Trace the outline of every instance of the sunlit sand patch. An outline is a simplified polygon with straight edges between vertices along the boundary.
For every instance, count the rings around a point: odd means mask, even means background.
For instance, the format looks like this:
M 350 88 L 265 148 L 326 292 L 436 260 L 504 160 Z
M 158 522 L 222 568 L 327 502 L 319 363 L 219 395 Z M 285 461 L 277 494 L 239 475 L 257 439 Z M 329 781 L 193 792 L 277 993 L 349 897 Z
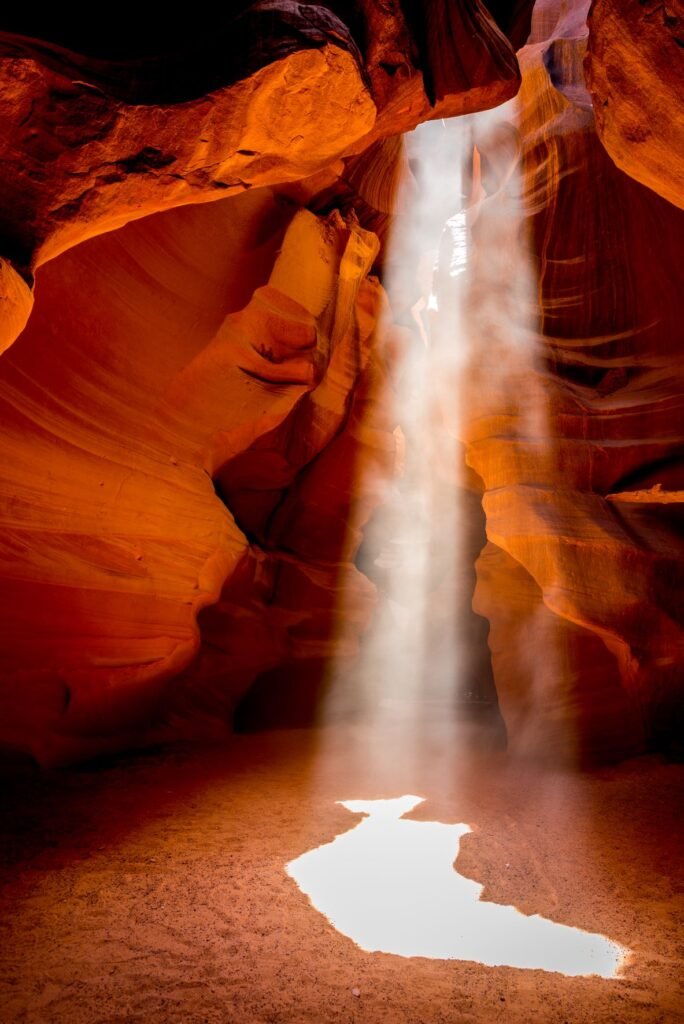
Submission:
M 481 885 L 460 875 L 454 865 L 460 837 L 472 831 L 468 825 L 406 820 L 402 816 L 424 800 L 420 796 L 406 795 L 395 799 L 339 802 L 350 811 L 367 815 L 356 827 L 289 863 L 285 868 L 318 911 L 325 915 L 335 928 L 366 951 L 390 953 L 402 956 L 472 961 L 488 966 L 503 966 L 559 972 L 569 976 L 590 975 L 615 979 L 629 951 L 603 936 L 560 924 L 537 915 L 525 916 L 514 907 L 480 901 Z

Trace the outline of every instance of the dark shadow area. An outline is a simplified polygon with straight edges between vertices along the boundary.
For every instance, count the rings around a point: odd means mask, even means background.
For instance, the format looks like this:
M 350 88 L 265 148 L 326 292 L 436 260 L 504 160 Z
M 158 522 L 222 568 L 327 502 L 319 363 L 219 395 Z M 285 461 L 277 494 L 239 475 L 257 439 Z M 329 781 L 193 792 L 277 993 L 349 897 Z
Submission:
M 0 30 L 0 55 L 15 58 L 32 57 L 50 69 L 64 75 L 78 76 L 98 89 L 127 102 L 141 104 L 173 104 L 188 101 L 243 80 L 264 67 L 294 52 L 331 44 L 354 53 L 361 65 L 362 59 L 346 23 L 324 6 L 303 4 L 305 17 L 297 4 L 281 5 L 276 8 L 243 0 L 227 5 L 227 10 L 194 20 L 163 17 L 130 5 L 111 13 L 104 25 L 99 17 L 84 17 L 81 11 L 60 7 L 56 14 L 48 9 L 39 15 L 35 11 L 4 13 Z

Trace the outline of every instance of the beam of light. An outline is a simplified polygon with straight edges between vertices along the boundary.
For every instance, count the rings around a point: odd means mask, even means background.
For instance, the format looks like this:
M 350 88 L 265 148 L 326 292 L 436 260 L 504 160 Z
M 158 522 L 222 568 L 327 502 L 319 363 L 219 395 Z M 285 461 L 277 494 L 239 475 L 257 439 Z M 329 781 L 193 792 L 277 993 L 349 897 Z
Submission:
M 460 875 L 454 865 L 460 837 L 472 831 L 468 825 L 408 820 L 402 817 L 424 800 L 420 796 L 406 795 L 395 799 L 338 801 L 349 811 L 366 815 L 356 827 L 287 864 L 286 870 L 320 913 L 325 915 L 337 931 L 352 939 L 363 950 L 409 957 L 472 961 L 485 965 L 558 972 L 568 976 L 596 975 L 608 979 L 616 977 L 629 952 L 601 935 L 560 924 L 537 915 L 525 916 L 514 907 L 481 901 L 482 885 Z
M 492 411 L 502 410 L 501 434 L 534 440 L 545 454 L 549 422 L 542 374 L 535 373 L 538 341 L 536 277 L 526 233 L 529 219 L 520 167 L 517 106 L 513 102 L 497 110 L 422 126 L 406 140 L 409 173 L 385 254 L 382 280 L 388 296 L 386 324 L 395 397 L 396 476 L 378 513 L 378 528 L 366 523 L 359 568 L 376 584 L 380 598 L 374 623 L 364 639 L 354 675 L 333 674 L 322 709 L 322 722 L 335 721 L 354 700 L 372 741 L 364 751 L 364 773 L 396 788 L 422 787 L 423 767 L 436 748 L 448 759 L 469 739 L 457 720 L 466 705 L 493 703 L 484 674 L 479 622 L 473 611 L 474 563 L 486 539 L 479 525 L 481 482 L 476 475 L 478 430 L 487 428 Z M 471 831 L 470 825 L 406 820 L 403 816 L 423 799 L 409 795 L 393 801 L 344 801 L 346 809 L 368 815 L 356 827 L 287 864 L 287 872 L 334 927 L 364 950 L 523 969 L 615 978 L 627 960 L 628 951 L 604 936 L 481 899 L 482 886 L 460 875 L 454 866 L 460 838 Z M 360 462 L 359 492 L 373 489 L 375 468 Z M 342 592 L 339 621 L 356 623 L 352 593 L 347 606 Z M 551 653 L 545 647 L 538 674 L 548 676 Z M 458 784 L 444 772 L 444 788 Z
M 359 464 L 358 494 L 382 492 L 385 498 L 370 524 L 364 524 L 364 540 L 357 566 L 377 586 L 378 607 L 352 678 L 334 665 L 319 717 L 323 723 L 337 720 L 347 707 L 357 708 L 366 723 L 378 731 L 403 729 L 401 747 L 408 760 L 417 760 L 432 722 L 441 731 L 449 718 L 456 734 L 466 716 L 496 710 L 490 671 L 479 668 L 487 657 L 485 634 L 472 609 L 475 560 L 486 541 L 476 475 L 465 463 L 472 393 L 500 387 L 517 389 L 520 377 L 531 380 L 530 311 L 533 307 L 534 284 L 528 258 L 511 257 L 511 240 L 517 239 L 523 224 L 516 151 L 509 154 L 515 111 L 510 104 L 498 110 L 424 124 L 404 138 L 405 158 L 395 201 L 396 212 L 386 245 L 382 281 L 389 300 L 379 334 L 391 339 L 391 374 L 395 423 L 395 479 L 389 484 L 376 480 L 373 462 Z M 340 651 L 345 651 L 346 622 L 354 623 L 354 594 L 341 594 L 339 610 Z

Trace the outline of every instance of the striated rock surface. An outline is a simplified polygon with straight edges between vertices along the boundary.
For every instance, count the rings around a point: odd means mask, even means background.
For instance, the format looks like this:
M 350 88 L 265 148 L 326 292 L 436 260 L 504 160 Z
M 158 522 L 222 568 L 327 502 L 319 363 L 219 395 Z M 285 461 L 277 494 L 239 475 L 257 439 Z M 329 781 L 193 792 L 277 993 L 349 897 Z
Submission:
M 429 0 L 428 4 L 414 0 L 362 0 L 368 35 L 368 72 L 379 109 L 379 123 L 372 136 L 400 133 L 429 118 L 456 116 L 503 102 L 518 90 L 519 73 L 511 41 L 499 27 L 486 6 L 478 0 L 464 4 L 451 0 Z M 363 139 L 364 148 L 371 139 Z
M 684 3 L 680 0 L 593 0 L 589 18 L 589 44 L 585 63 L 588 87 L 593 103 L 598 135 L 617 166 L 679 207 L 684 207 L 684 113 L 681 108 L 684 91 Z
M 0 34 L 0 743 L 27 751 L 46 764 L 171 737 L 225 734 L 237 711 L 243 725 L 269 708 L 273 724 L 313 698 L 332 660 L 352 662 L 378 602 L 385 565 L 380 535 L 395 514 L 401 463 L 421 460 L 393 400 L 404 351 L 415 343 L 429 251 L 407 255 L 403 264 L 387 245 L 417 193 L 413 173 L 421 154 L 408 154 L 400 136 L 422 120 L 448 118 L 497 105 L 516 94 L 521 74 L 513 50 L 527 39 L 531 4 L 431 0 L 240 0 L 210 30 L 116 31 L 106 39 L 67 14 L 41 24 L 14 14 Z M 595 0 L 589 68 L 597 119 L 585 84 L 586 3 L 538 2 L 528 43 L 521 49 L 522 89 L 518 100 L 487 118 L 463 120 L 468 263 L 456 288 L 443 235 L 437 284 L 441 343 L 458 346 L 461 417 L 450 406 L 449 379 L 436 385 L 442 444 L 425 461 L 434 469 L 438 505 L 460 502 L 470 559 L 458 586 L 439 575 L 427 606 L 436 650 L 456 606 L 474 641 L 462 674 L 492 688 L 483 636 L 488 623 L 495 685 L 513 750 L 574 763 L 634 754 L 666 741 L 682 698 L 684 376 L 678 343 L 684 215 L 671 204 L 677 160 L 668 166 L 657 145 L 676 147 L 677 120 L 652 119 L 652 141 L 618 156 L 599 97 L 607 56 L 598 59 L 600 24 L 611 25 L 605 0 Z M 644 54 L 652 36 L 625 34 L 655 104 L 658 86 Z M 436 233 L 453 213 L 445 196 L 424 208 Z M 466 590 L 483 540 L 473 612 Z M 439 375 L 438 352 L 421 360 Z
M 180 205 L 220 199 L 248 188 L 299 180 L 331 168 L 343 153 L 362 151 L 376 139 L 408 130 L 427 117 L 444 117 L 499 103 L 516 92 L 520 76 L 511 44 L 479 1 L 472 5 L 436 0 L 415 10 L 408 22 L 399 3 L 313 3 L 294 0 L 242 0 L 209 31 L 160 30 L 156 22 L 147 27 L 136 12 L 136 38 L 122 32 L 106 36 L 83 26 L 76 16 L 11 16 L 0 35 L 0 254 L 27 278 L 39 265 L 78 243 L 141 217 Z M 459 55 L 457 75 L 444 74 L 454 47 Z M 3 346 L 14 338 L 22 318 L 0 336 Z M 14 295 L 3 274 L 0 295 Z
M 299 679 L 318 676 L 332 653 L 352 653 L 370 618 L 377 590 L 353 564 L 363 526 L 380 500 L 397 455 L 386 401 L 388 348 L 378 327 L 383 293 L 369 273 L 379 257 L 377 236 L 362 227 L 342 192 L 358 189 L 387 210 L 361 167 L 349 188 L 341 183 L 344 156 L 362 155 L 423 120 L 494 104 L 515 93 L 520 81 L 505 10 L 495 21 L 481 3 L 313 3 L 295 0 L 241 0 L 206 29 L 149 21 L 137 10 L 135 34 L 115 26 L 106 36 L 72 13 L 12 13 L 0 33 L 0 289 L 3 349 L 22 333 L 0 364 L 2 575 L 1 610 L 0 742 L 28 751 L 42 762 L 56 762 L 167 736 L 225 730 L 240 698 L 256 680 L 297 668 Z M 360 462 L 376 468 L 374 486 L 358 494 Z M 316 197 L 317 216 L 301 208 Z M 28 321 L 35 277 L 36 305 Z M 450 48 L 459 52 L 451 73 Z
M 374 126 L 377 111 L 362 77 L 361 57 L 344 25 L 324 8 L 311 8 L 306 21 L 296 20 L 301 4 L 257 4 L 247 26 L 238 15 L 234 38 L 224 59 L 189 51 L 181 94 L 164 90 L 167 82 L 176 83 L 176 61 L 103 62 L 77 56 L 62 48 L 0 33 L 1 135 L 0 161 L 5 170 L 0 198 L 0 227 L 7 255 L 30 269 L 83 240 L 150 213 L 187 203 L 219 198 L 249 187 L 301 178 L 325 167 Z M 277 30 L 272 48 L 268 47 L 268 30 Z
M 479 562 L 476 608 L 488 618 L 496 684 L 512 747 L 573 761 L 634 754 L 663 739 L 675 726 L 683 695 L 684 631 L 681 602 L 684 556 L 681 501 L 684 441 L 684 368 L 678 349 L 682 307 L 676 271 L 684 259 L 684 214 L 616 168 L 596 137 L 591 104 L 581 79 L 586 33 L 582 10 L 546 4 L 537 7 L 530 42 L 519 54 L 524 82 L 512 113 L 522 148 L 520 173 L 482 202 L 473 214 L 470 325 L 473 353 L 467 460 L 483 480 L 488 543 Z M 529 267 L 529 278 L 507 266 Z
M 280 200 L 267 190 L 217 205 L 182 208 L 90 241 L 43 268 L 36 309 L 25 333 L 0 364 L 2 415 L 2 655 L 2 741 L 30 751 L 42 761 L 56 761 L 136 741 L 156 722 L 180 721 L 188 703 L 225 723 L 236 701 L 260 671 L 307 644 L 328 651 L 323 635 L 338 596 L 341 575 L 355 575 L 348 551 L 350 479 L 354 455 L 363 445 L 393 458 L 356 420 L 372 389 L 369 347 L 376 320 L 377 287 L 365 278 L 377 246 L 373 236 L 335 214 L 323 221 Z M 202 685 L 206 657 L 188 684 L 178 675 L 199 651 L 197 614 L 210 603 L 209 642 L 217 622 L 229 623 L 215 644 L 228 653 L 229 670 L 222 663 L 218 696 Z M 240 526 L 215 492 L 238 455 L 242 465 L 231 478 L 245 495 Z M 269 531 L 257 530 L 265 499 L 279 506 Z M 308 469 L 324 448 L 325 457 Z

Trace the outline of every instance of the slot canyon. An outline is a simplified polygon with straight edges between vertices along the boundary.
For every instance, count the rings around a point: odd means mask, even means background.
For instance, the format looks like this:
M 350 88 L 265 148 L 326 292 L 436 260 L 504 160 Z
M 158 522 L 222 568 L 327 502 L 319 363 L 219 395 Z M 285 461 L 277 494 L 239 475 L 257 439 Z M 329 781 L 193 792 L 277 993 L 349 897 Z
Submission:
M 127 4 L 100 12 L 55 8 L 0 16 L 0 1024 L 643 1024 L 684 1024 L 684 0 L 234 0 L 221 9 L 174 14 Z

